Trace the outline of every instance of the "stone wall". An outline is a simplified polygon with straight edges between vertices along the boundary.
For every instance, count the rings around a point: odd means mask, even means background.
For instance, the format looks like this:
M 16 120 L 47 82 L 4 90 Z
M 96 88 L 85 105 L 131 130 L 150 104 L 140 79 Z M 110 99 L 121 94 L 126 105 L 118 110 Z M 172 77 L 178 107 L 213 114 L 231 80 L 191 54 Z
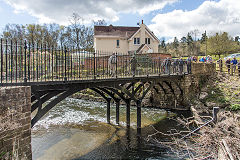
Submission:
M 193 100 L 199 96 L 199 93 L 202 85 L 208 81 L 208 78 L 216 73 L 216 65 L 213 63 L 192 63 L 192 74 L 186 75 L 185 74 L 179 82 L 175 82 L 170 79 L 167 81 L 169 85 L 168 84 L 167 86 L 165 82 L 159 82 L 151 91 L 149 95 L 151 96 L 147 97 L 146 96 L 145 104 L 143 105 L 156 106 L 154 107 L 167 108 L 173 108 L 177 107 L 179 110 L 182 106 L 185 110 Z M 181 87 L 182 91 L 178 88 Z M 170 84 L 171 88 L 169 86 Z M 173 93 L 174 90 L 174 95 Z
M 0 90 L 0 159 L 32 159 L 31 144 L 31 87 L 1 87 Z
M 195 75 L 200 75 L 198 74 L 206 75 L 210 75 L 216 72 L 216 64 L 214 63 L 193 63 L 191 64 L 192 74 Z

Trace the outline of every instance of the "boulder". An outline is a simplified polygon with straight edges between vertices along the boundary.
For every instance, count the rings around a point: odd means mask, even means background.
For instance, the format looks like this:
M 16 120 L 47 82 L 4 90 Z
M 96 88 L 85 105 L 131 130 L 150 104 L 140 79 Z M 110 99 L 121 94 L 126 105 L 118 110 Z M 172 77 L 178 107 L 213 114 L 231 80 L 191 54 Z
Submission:
M 209 108 L 212 108 L 217 106 L 217 104 L 213 102 L 206 102 L 206 106 Z
M 199 98 L 201 100 L 207 97 L 208 95 L 208 93 L 206 92 L 201 92 Z

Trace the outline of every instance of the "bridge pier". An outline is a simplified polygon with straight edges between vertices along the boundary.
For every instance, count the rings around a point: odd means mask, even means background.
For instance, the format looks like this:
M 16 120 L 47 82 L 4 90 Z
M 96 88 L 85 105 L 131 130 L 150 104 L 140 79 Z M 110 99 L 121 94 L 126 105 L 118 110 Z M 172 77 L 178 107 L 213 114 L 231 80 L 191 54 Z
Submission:
M 110 104 L 111 98 L 108 98 L 106 99 L 107 103 L 107 123 L 110 124 Z
M 137 134 L 141 134 L 141 100 L 137 100 L 136 104 L 137 106 Z
M 116 102 L 116 124 L 120 125 L 119 124 L 119 112 L 120 100 L 119 100 L 117 101 Z
M 130 126 L 130 104 L 131 100 L 130 99 L 126 99 L 126 124 L 128 129 Z

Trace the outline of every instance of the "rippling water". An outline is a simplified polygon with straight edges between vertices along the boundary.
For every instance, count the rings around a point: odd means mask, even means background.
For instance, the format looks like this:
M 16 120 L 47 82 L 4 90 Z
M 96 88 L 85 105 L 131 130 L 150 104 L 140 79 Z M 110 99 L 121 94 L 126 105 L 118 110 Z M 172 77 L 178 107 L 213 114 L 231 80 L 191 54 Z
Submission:
M 33 159 L 41 160 L 68 159 L 174 159 L 174 157 L 170 157 L 166 155 L 166 151 L 157 144 L 148 142 L 146 140 L 147 135 L 154 133 L 154 129 L 150 126 L 157 123 L 161 123 L 162 129 L 169 129 L 171 126 L 171 122 L 166 118 L 174 114 L 167 112 L 164 110 L 142 108 L 142 133 L 141 137 L 137 136 L 136 131 L 136 108 L 131 106 L 131 129 L 125 129 L 126 109 L 124 105 L 120 106 L 120 126 L 115 125 L 115 105 L 111 104 L 111 124 L 106 124 L 106 105 L 105 103 L 82 100 L 78 99 L 68 98 L 55 107 L 35 125 L 32 131 L 32 141 Z

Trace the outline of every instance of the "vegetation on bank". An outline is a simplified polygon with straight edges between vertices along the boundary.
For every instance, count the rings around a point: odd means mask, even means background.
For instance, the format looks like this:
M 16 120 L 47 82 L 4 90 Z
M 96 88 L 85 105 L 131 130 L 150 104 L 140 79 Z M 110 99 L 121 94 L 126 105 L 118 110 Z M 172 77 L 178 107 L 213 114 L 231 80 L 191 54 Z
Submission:
M 204 99 L 200 100 L 205 104 L 209 102 L 216 103 L 216 106 L 219 106 L 227 109 L 228 110 L 235 111 L 240 110 L 240 80 L 238 76 L 230 76 L 229 74 L 219 73 L 218 74 L 218 75 L 214 80 L 211 84 L 206 86 L 207 95 Z
M 149 135 L 149 139 L 156 140 L 160 145 L 171 149 L 179 158 L 188 159 L 235 159 L 240 159 L 240 147 L 239 143 L 240 135 L 239 136 L 240 130 L 240 78 L 236 76 L 231 76 L 228 74 L 222 73 L 218 73 L 212 76 L 206 81 L 200 82 L 201 88 L 199 94 L 196 98 L 192 100 L 191 108 L 193 113 L 193 117 L 185 118 L 178 118 L 176 119 L 182 127 L 184 129 L 182 131 L 174 130 L 168 131 L 167 133 L 163 133 L 156 130 L 156 133 L 152 135 Z M 211 122 L 203 127 L 200 126 L 211 120 L 212 116 L 212 111 L 213 107 L 219 107 L 220 109 L 216 123 Z M 155 134 L 160 134 L 169 137 L 170 140 L 166 142 L 155 138 Z M 193 132 L 197 127 L 201 127 L 200 129 Z M 186 137 L 185 136 L 191 132 L 193 133 Z

